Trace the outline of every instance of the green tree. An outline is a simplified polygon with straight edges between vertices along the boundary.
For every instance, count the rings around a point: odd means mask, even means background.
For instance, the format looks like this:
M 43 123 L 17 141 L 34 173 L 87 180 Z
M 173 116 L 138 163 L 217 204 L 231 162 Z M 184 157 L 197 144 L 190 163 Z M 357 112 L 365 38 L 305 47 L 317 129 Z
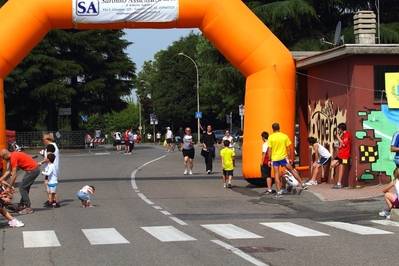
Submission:
M 128 57 L 124 51 L 130 43 L 122 38 L 125 33 L 121 30 L 87 30 L 83 31 L 71 30 L 52 30 L 10 74 L 5 80 L 5 101 L 7 106 L 13 106 L 7 108 L 7 127 L 19 130 L 31 130 L 37 127 L 38 121 L 44 121 L 47 130 L 58 130 L 58 107 L 71 107 L 72 111 L 71 120 L 71 130 L 79 129 L 80 115 L 103 114 L 114 111 L 120 111 L 127 107 L 127 103 L 123 100 L 122 96 L 130 95 L 135 77 L 135 65 Z M 18 117 L 24 117 L 22 123 Z

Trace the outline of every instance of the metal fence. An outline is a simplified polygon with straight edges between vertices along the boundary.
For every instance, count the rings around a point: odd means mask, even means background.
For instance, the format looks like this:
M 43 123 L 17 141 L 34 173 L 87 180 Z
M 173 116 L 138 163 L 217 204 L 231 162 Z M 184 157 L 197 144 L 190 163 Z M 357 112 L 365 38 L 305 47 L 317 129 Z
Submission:
M 65 149 L 84 148 L 85 146 L 84 140 L 86 131 L 59 131 L 55 132 L 43 131 L 31 131 L 27 132 L 16 132 L 16 142 L 24 148 L 35 148 L 44 147 L 43 140 L 43 135 L 48 133 L 53 134 L 55 141 L 57 145 L 60 149 Z

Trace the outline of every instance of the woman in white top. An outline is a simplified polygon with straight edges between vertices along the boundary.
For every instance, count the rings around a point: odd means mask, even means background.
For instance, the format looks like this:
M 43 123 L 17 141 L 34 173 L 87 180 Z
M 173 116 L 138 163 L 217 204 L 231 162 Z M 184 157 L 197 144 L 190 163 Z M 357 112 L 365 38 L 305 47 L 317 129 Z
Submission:
M 385 200 L 387 204 L 388 208 L 380 212 L 379 215 L 383 217 L 385 216 L 388 219 L 390 219 L 390 210 L 393 208 L 399 208 L 399 202 L 398 198 L 399 192 L 399 169 L 398 167 L 394 170 L 393 174 L 395 179 L 388 184 L 383 190 L 383 192 L 385 195 Z M 395 187 L 395 194 L 388 191 L 393 187 Z
M 230 142 L 229 148 L 233 150 L 234 152 L 234 140 L 232 136 L 230 134 L 229 130 L 225 130 L 225 135 L 222 139 L 222 144 L 224 141 L 225 140 L 229 140 Z
M 308 185 L 317 185 L 317 177 L 320 167 L 324 167 L 325 165 L 331 161 L 331 155 L 329 151 L 324 147 L 318 143 L 317 144 L 317 139 L 313 137 L 309 137 L 308 140 L 309 145 L 313 147 L 315 154 L 315 159 L 313 163 L 313 171 L 311 180 L 310 180 L 305 184 Z

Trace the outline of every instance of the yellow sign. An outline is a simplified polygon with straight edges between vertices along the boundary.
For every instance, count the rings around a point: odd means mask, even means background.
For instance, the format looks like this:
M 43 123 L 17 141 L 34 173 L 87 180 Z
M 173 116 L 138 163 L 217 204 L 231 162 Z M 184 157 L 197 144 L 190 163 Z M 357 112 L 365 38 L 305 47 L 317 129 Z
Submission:
M 385 88 L 387 97 L 388 105 L 389 108 L 399 108 L 399 72 L 395 73 L 385 73 Z

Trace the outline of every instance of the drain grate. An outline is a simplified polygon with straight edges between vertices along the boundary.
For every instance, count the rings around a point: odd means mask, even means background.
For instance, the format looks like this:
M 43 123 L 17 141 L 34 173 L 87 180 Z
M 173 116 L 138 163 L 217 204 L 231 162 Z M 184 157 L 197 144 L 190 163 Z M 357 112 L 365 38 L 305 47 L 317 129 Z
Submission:
M 276 252 L 281 250 L 285 250 L 284 248 L 270 247 L 259 247 L 251 246 L 248 246 L 244 247 L 239 247 L 240 250 L 246 253 L 257 253 L 264 252 L 262 253 Z

